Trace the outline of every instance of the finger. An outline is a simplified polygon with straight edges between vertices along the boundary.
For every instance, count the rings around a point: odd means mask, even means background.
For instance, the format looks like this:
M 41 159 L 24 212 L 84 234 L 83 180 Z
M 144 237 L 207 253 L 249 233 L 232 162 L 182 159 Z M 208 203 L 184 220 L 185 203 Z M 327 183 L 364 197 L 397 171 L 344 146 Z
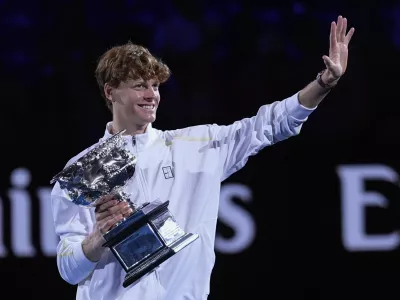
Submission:
M 120 209 L 125 207 L 125 205 L 116 200 L 112 200 L 100 206 L 102 207 L 95 211 L 96 219 L 97 221 L 101 221 L 102 220 L 108 216 L 112 215 L 118 212 Z
M 112 195 L 104 195 L 106 196 L 102 196 L 97 200 L 96 205 L 96 206 L 100 206 L 101 204 L 105 203 L 110 200 L 112 199 Z
M 105 212 L 100 212 L 96 213 L 96 222 L 100 222 L 107 218 L 108 217 L 114 215 L 108 211 L 103 211 Z
M 337 42 L 341 41 L 340 40 L 340 35 L 342 30 L 343 24 L 343 20 L 342 16 L 339 16 L 337 20 L 336 33 Z
M 111 207 L 112 207 L 118 204 L 118 201 L 116 200 L 107 200 L 109 201 L 99 206 L 96 206 L 96 211 L 94 212 L 101 212 L 105 211 Z
M 347 34 L 345 38 L 345 41 L 344 41 L 347 46 L 349 44 L 352 37 L 354 33 L 355 29 L 352 27 Z
M 323 59 L 325 64 L 327 68 L 331 70 L 334 65 L 333 61 L 327 56 L 325 55 L 324 54 Z
M 103 219 L 98 222 L 96 223 L 98 224 L 96 224 L 100 231 L 102 232 L 102 230 L 104 226 L 104 224 L 105 224 L 109 221 L 114 219 L 115 217 L 115 215 L 109 215 L 107 216 Z
M 330 50 L 334 49 L 336 45 L 337 40 L 336 39 L 336 23 L 334 22 L 331 23 L 330 40 Z
M 342 22 L 343 24 L 341 30 L 341 35 L 340 33 L 341 38 L 341 42 L 345 42 L 344 41 L 346 35 L 347 29 L 347 19 L 345 18 L 343 18 L 343 22 Z
M 125 218 L 127 218 L 132 215 L 132 212 L 127 212 L 129 213 L 124 213 L 123 216 Z
M 96 220 L 97 222 L 101 222 L 105 220 L 111 216 L 111 217 L 117 214 L 121 214 L 125 217 L 129 216 L 133 211 L 131 207 L 130 207 L 128 203 L 122 203 L 118 206 L 114 207 L 111 209 L 101 212 L 96 213 Z
M 130 206 L 128 206 L 126 207 L 122 209 L 121 209 L 120 213 L 125 217 L 126 217 L 132 214 L 133 210 Z
M 113 214 L 114 214 L 121 211 L 123 209 L 127 207 L 129 207 L 129 203 L 125 201 L 121 202 L 116 205 L 112 206 L 106 210 L 110 213 Z
M 100 231 L 104 234 L 110 230 L 113 226 L 121 220 L 123 219 L 123 216 L 120 214 L 116 214 L 118 215 L 114 215 L 110 216 L 107 220 L 104 220 L 104 221 L 100 227 Z

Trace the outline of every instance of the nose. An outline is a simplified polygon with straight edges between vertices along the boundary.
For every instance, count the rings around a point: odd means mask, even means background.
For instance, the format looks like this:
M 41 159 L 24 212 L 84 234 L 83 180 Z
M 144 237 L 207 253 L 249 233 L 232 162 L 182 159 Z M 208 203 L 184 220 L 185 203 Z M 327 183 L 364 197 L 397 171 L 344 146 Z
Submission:
M 146 99 L 147 99 L 151 100 L 155 98 L 156 94 L 156 92 L 154 88 L 153 87 L 149 87 L 145 90 L 144 97 Z

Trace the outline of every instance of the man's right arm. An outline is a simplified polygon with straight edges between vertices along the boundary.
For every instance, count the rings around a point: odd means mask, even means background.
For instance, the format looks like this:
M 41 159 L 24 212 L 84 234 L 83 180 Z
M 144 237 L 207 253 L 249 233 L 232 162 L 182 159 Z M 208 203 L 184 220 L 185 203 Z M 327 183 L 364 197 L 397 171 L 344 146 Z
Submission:
M 83 241 L 88 237 L 94 226 L 93 213 L 90 209 L 82 208 L 68 200 L 66 193 L 60 187 L 56 182 L 51 194 L 51 201 L 54 221 L 56 234 L 61 238 L 57 247 L 57 267 L 62 278 L 70 284 L 77 284 L 89 276 L 91 272 L 95 269 L 97 263 L 88 259 L 84 252 L 82 245 Z
M 87 208 L 82 208 L 68 200 L 67 196 L 64 191 L 60 189 L 58 182 L 54 187 L 51 195 L 53 212 L 56 233 L 61 239 L 57 248 L 57 264 L 60 274 L 63 279 L 71 284 L 76 284 L 88 277 L 95 268 L 105 249 L 102 245 L 105 241 L 103 235 L 117 223 L 132 212 L 127 202 L 123 202 L 119 203 L 110 195 L 103 197 L 97 202 L 95 210 Z

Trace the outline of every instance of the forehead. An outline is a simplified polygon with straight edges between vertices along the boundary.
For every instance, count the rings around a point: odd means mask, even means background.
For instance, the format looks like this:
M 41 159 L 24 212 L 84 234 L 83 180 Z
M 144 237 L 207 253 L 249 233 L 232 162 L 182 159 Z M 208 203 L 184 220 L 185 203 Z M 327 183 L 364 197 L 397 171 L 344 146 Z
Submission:
M 158 80 L 154 78 L 154 79 L 145 80 L 141 78 L 137 79 L 128 79 L 126 83 L 131 84 L 144 83 L 152 85 L 159 82 L 158 81 Z

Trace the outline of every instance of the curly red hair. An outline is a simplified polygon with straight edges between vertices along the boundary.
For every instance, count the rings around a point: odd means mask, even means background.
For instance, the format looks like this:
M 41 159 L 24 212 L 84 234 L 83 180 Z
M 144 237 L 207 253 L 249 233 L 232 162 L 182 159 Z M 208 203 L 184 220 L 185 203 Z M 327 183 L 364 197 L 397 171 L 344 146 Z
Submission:
M 131 79 L 133 80 L 142 79 L 147 80 L 154 79 L 161 83 L 167 82 L 171 74 L 169 67 L 159 59 L 153 56 L 147 48 L 128 42 L 126 45 L 115 46 L 104 53 L 99 59 L 95 72 L 95 76 L 102 96 L 106 101 L 107 107 L 112 111 L 112 104 L 106 97 L 104 91 L 104 87 L 106 83 L 113 87 L 117 88 L 121 82 L 125 82 Z

